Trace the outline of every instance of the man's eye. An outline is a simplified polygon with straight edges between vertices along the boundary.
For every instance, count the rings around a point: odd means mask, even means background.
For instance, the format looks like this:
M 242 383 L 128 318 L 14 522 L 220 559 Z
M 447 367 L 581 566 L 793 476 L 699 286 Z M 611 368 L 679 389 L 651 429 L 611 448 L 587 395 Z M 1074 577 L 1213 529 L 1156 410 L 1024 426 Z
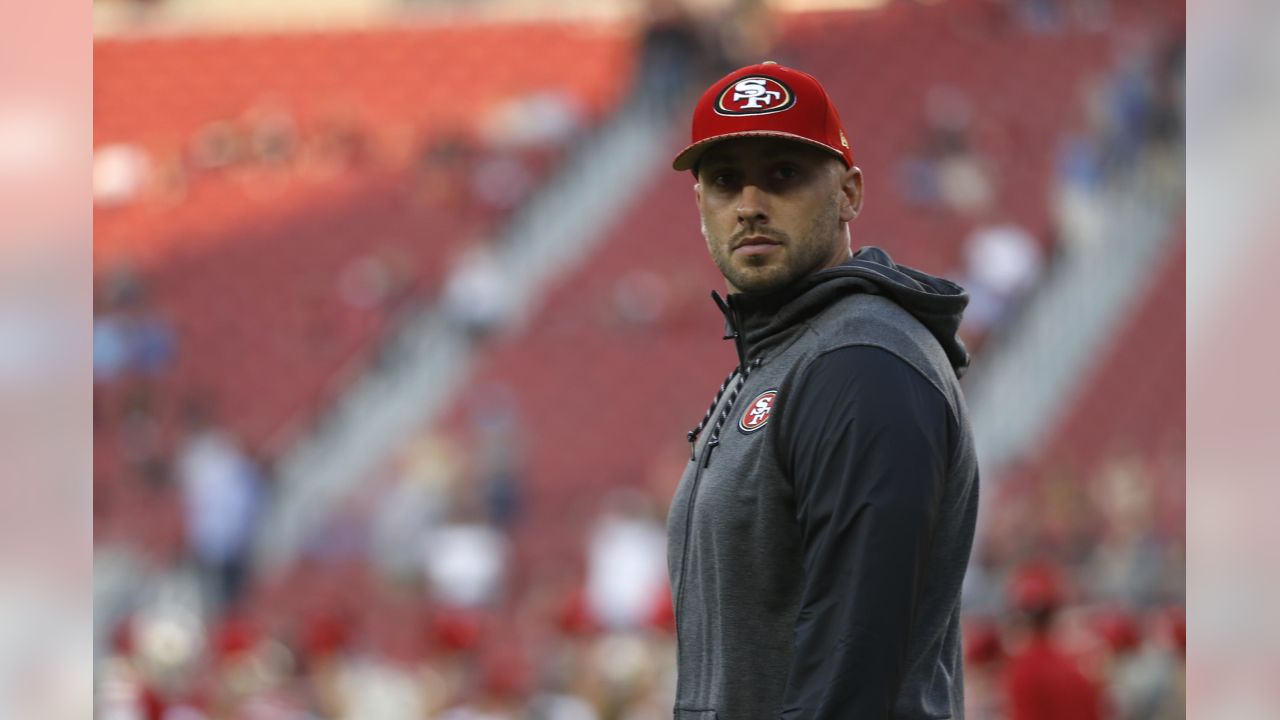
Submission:
M 774 171 L 775 178 L 782 180 L 791 180 L 798 176 L 799 172 L 796 168 L 789 166 L 781 166 Z
M 717 173 L 712 175 L 712 184 L 718 187 L 731 187 L 735 181 L 735 179 L 733 175 L 729 173 Z

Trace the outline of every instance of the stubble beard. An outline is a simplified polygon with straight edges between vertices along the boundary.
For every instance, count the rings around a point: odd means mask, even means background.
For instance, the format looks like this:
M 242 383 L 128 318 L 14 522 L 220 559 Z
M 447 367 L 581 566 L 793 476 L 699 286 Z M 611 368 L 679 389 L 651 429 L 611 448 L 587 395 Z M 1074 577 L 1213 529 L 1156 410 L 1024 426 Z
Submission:
M 833 197 L 822 209 L 811 217 L 809 224 L 798 239 L 767 226 L 743 228 L 727 238 L 715 237 L 708 229 L 707 244 L 714 263 L 731 287 L 742 293 L 757 294 L 779 291 L 828 266 L 835 253 L 835 244 L 843 244 L 837 199 Z M 781 246 L 772 252 L 762 255 L 734 255 L 733 246 L 740 238 L 749 235 L 759 235 L 780 242 Z

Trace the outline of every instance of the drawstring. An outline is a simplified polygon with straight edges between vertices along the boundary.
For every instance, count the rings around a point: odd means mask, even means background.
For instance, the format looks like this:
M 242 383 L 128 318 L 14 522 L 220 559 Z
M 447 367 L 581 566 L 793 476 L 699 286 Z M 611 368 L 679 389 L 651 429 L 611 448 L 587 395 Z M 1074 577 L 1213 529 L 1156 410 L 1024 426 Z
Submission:
M 722 411 L 717 419 L 707 444 L 709 449 L 706 460 L 709 465 L 710 454 L 719 443 L 720 431 L 745 383 L 752 371 L 763 363 L 761 358 L 757 358 L 751 362 L 747 364 L 737 380 Z M 697 439 L 705 428 L 737 370 L 736 366 L 718 390 L 702 421 L 686 434 L 690 443 L 691 459 L 696 459 L 694 448 Z
M 692 447 L 711 417 L 716 407 L 737 370 L 736 366 L 729 374 L 720 387 L 702 419 L 695 428 L 691 429 L 687 434 L 687 438 L 691 446 L 691 460 L 693 457 L 693 452 Z

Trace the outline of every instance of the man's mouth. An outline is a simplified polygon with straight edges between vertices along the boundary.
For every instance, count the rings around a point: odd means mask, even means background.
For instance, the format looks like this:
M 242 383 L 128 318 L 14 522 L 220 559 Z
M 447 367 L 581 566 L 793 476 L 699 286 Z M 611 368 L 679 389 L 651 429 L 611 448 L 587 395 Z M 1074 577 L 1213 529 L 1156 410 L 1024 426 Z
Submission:
M 777 247 L 781 246 L 782 243 L 774 239 L 768 237 L 756 235 L 752 235 L 740 239 L 734 245 L 734 252 L 744 254 L 760 254 L 768 252 Z

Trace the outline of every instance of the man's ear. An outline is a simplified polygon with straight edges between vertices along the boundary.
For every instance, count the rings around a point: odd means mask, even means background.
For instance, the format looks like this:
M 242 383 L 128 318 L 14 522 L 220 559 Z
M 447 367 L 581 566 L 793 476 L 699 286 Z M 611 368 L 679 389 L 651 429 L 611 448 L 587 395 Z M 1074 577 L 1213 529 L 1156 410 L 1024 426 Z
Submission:
M 701 197 L 702 199 L 701 187 L 701 183 L 696 181 L 693 187 L 695 195 L 695 199 L 699 213 L 700 225 L 700 231 L 704 238 L 707 236 L 707 231 L 705 217 L 702 212 Z
M 847 222 L 852 221 L 861 211 L 863 200 L 863 178 L 861 170 L 855 165 L 841 172 L 841 190 L 843 197 L 840 209 L 840 217 L 842 221 Z

